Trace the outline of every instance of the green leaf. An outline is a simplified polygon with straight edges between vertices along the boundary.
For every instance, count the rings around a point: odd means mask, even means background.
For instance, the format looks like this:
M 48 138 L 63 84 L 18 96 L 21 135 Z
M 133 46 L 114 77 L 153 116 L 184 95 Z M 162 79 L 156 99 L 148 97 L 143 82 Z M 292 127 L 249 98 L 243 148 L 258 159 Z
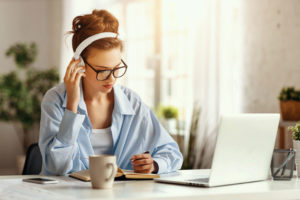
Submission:
M 289 127 L 288 126 L 288 131 L 289 129 L 292 133 L 293 140 L 300 140 L 300 121 L 298 122 L 297 123 L 293 128 L 293 126 Z
M 177 120 L 178 116 L 178 109 L 176 107 L 170 106 L 159 106 L 158 111 L 158 115 L 164 117 L 166 119 L 176 118 Z
M 30 64 L 34 61 L 37 54 L 37 50 L 36 45 L 33 43 L 29 45 L 23 44 L 16 44 L 8 49 L 6 52 L 7 56 L 13 55 L 15 58 L 16 65 L 27 70 L 25 80 L 20 79 L 19 75 L 19 71 L 13 71 L 9 73 L 0 76 L 0 120 L 7 121 L 18 121 L 22 123 L 24 129 L 29 129 L 34 124 L 40 122 L 40 117 L 41 111 L 40 107 L 42 99 L 47 90 L 48 90 L 58 83 L 59 77 L 57 70 L 53 68 L 45 70 L 28 69 Z
M 295 88 L 293 87 L 284 87 L 280 92 L 279 97 L 278 95 L 278 99 L 282 101 L 286 101 L 291 100 L 300 101 L 300 90 L 295 90 Z
M 13 56 L 16 64 L 20 69 L 24 69 L 29 67 L 30 63 L 31 65 L 35 60 L 37 56 L 37 47 L 35 43 L 32 43 L 29 45 L 25 43 L 15 43 L 17 44 L 13 45 L 7 49 L 6 54 L 6 56 Z

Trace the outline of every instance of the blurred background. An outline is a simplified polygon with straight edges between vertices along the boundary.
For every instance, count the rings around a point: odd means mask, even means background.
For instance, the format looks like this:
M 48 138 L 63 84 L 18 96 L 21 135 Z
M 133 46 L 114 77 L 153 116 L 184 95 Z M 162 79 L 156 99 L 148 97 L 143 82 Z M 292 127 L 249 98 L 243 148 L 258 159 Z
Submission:
M 0 174 L 14 174 L 21 173 L 24 156 L 29 145 L 38 141 L 39 119 L 39 103 L 45 91 L 62 80 L 67 66 L 73 55 L 71 40 L 72 36 L 65 33 L 72 28 L 72 19 L 79 15 L 91 13 L 93 9 L 106 9 L 118 18 L 120 25 L 120 35 L 124 43 L 123 58 L 129 67 L 126 76 L 118 82 L 137 92 L 148 106 L 157 113 L 161 122 L 178 143 L 185 157 L 184 168 L 210 168 L 215 142 L 217 125 L 220 115 L 226 113 L 280 113 L 280 102 L 279 95 L 282 89 L 288 86 L 300 89 L 300 0 L 294 0 L 89 0 L 0 0 L 0 92 Z M 289 135 L 284 133 L 284 123 L 281 128 L 282 134 L 276 145 L 282 148 L 290 145 Z M 297 118 L 282 120 L 292 124 Z

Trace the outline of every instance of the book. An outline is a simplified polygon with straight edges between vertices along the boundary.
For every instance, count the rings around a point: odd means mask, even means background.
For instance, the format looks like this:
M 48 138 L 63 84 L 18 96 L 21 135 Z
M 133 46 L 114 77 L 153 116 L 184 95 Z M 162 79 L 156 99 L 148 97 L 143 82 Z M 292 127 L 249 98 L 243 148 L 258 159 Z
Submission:
M 161 177 L 157 174 L 152 174 L 136 173 L 132 170 L 126 170 L 118 168 L 118 170 L 115 176 L 115 180 L 124 180 L 128 179 L 135 180 L 144 180 L 157 178 Z M 68 176 L 84 181 L 91 181 L 89 170 L 81 170 L 83 171 L 73 172 Z

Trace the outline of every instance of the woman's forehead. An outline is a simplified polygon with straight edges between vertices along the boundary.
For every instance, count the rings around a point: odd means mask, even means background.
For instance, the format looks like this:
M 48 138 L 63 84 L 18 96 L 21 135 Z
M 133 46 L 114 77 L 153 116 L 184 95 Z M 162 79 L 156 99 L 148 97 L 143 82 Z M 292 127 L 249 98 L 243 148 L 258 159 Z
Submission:
M 99 66 L 110 67 L 114 67 L 119 64 L 120 64 L 121 60 L 121 52 L 120 48 L 116 48 L 105 50 L 93 48 L 92 47 L 89 51 L 87 58 L 87 62 L 92 65 Z

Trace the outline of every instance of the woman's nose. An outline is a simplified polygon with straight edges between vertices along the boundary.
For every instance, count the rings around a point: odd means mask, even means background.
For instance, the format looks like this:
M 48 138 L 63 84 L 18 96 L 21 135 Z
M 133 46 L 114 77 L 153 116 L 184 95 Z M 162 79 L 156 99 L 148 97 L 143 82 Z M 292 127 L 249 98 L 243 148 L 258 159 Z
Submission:
M 115 81 L 115 76 L 114 78 L 113 73 L 111 73 L 109 77 L 106 79 L 112 82 L 113 81 Z

